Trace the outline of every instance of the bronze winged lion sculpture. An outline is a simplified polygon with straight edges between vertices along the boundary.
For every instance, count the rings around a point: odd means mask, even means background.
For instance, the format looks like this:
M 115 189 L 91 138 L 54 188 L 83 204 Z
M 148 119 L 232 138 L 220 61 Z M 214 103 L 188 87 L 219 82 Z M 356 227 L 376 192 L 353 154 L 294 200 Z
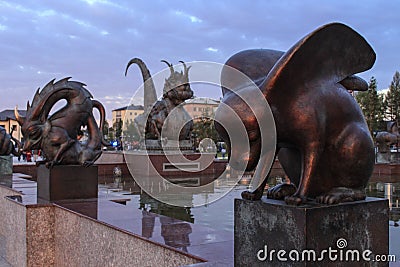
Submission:
M 296 205 L 306 202 L 309 197 L 321 203 L 332 204 L 336 203 L 361 200 L 366 197 L 364 190 L 372 173 L 374 162 L 374 153 L 373 142 L 363 115 L 358 105 L 348 90 L 367 90 L 367 83 L 353 74 L 368 70 L 374 65 L 376 54 L 364 38 L 348 26 L 340 23 L 332 23 L 321 27 L 309 34 L 299 41 L 285 53 L 272 50 L 247 50 L 234 55 L 227 61 L 226 65 L 241 71 L 253 80 L 256 85 L 255 90 L 260 90 L 271 108 L 276 127 L 276 155 L 292 183 L 278 185 L 268 190 L 268 198 L 285 199 L 286 203 Z M 235 77 L 230 77 L 222 70 L 221 79 L 223 87 L 223 97 L 222 101 L 238 113 L 251 138 L 250 143 L 250 152 L 230 151 L 232 165 L 245 163 L 247 170 L 254 169 L 257 165 L 261 165 L 266 161 L 260 153 L 260 132 L 252 107 L 247 106 L 238 96 L 236 90 L 245 90 L 241 84 L 235 84 Z M 270 170 L 266 169 L 258 174 L 263 182 L 253 191 L 242 192 L 242 198 L 256 200 L 262 196 Z M 232 119 L 229 113 L 216 111 L 215 121 L 228 122 Z M 220 123 L 216 123 L 216 128 L 229 145 L 229 138 Z M 248 90 L 245 94 L 252 95 L 252 91 Z M 262 113 L 258 108 L 253 110 Z

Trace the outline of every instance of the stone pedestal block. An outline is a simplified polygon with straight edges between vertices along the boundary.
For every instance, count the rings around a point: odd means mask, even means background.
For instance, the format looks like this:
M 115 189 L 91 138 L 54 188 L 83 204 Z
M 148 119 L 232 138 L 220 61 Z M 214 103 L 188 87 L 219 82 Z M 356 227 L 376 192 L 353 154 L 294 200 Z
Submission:
M 43 165 L 38 166 L 37 183 L 37 198 L 45 200 L 52 201 L 70 199 L 82 199 L 97 198 L 98 194 L 98 170 L 97 166 L 84 167 L 77 165 L 65 165 L 55 166 L 49 169 Z
M 11 155 L 8 155 L 4 156 L 0 156 L 0 185 L 1 185 L 12 188 L 12 182 L 13 164 L 13 160 Z
M 6 156 L 0 156 L 0 175 L 12 175 L 13 169 L 13 162 L 11 154 Z
M 388 227 L 389 213 L 387 200 L 374 198 L 368 198 L 364 201 L 354 202 L 328 206 L 315 203 L 304 205 L 298 207 L 286 205 L 284 201 L 264 199 L 260 201 L 251 201 L 239 199 L 235 200 L 234 242 L 235 266 L 388 266 L 388 262 L 378 262 L 376 256 L 388 254 L 389 243 L 388 239 L 389 231 Z

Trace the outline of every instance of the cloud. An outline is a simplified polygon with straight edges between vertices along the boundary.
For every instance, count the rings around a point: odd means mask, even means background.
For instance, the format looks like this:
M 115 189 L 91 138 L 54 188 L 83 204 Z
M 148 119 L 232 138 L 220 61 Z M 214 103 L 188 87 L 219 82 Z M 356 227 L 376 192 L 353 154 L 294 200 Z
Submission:
M 218 49 L 217 48 L 209 47 L 205 49 L 208 51 L 211 52 L 218 52 Z
M 174 13 L 178 16 L 180 16 L 186 18 L 190 20 L 190 22 L 195 23 L 201 23 L 202 21 L 201 19 L 195 16 L 187 14 L 187 13 L 180 11 L 175 11 Z
M 201 1 L 154 1 L 150 2 L 121 0 L 117 2 L 104 0 L 61 1 L 19 1 L 0 1 L 0 52 L 0 78 L 2 82 L 1 88 L 0 109 L 12 108 L 16 103 L 23 107 L 32 95 L 37 87 L 41 87 L 54 78 L 59 79 L 70 76 L 87 84 L 89 89 L 97 99 L 108 101 L 111 108 L 118 104 L 123 104 L 123 100 L 104 98 L 111 95 L 131 97 L 143 81 L 138 69 L 130 71 L 128 77 L 124 76 L 125 67 L 130 58 L 139 57 L 144 60 L 152 74 L 162 70 L 166 66 L 160 60 L 165 59 L 175 64 L 180 60 L 189 61 L 213 61 L 222 63 L 234 53 L 248 48 L 267 48 L 286 51 L 302 37 L 325 23 L 337 21 L 347 24 L 359 32 L 371 43 L 377 54 L 377 61 L 373 69 L 360 75 L 366 80 L 375 75 L 379 88 L 386 88 L 392 79 L 393 74 L 399 68 L 400 56 L 398 52 L 400 18 L 396 12 L 397 8 L 395 1 L 352 1 L 314 1 L 310 0 L 298 1 L 279 0 L 263 1 L 213 1 L 205 3 Z M 210 97 L 219 98 L 220 92 L 209 91 Z M 18 97 L 10 97 L 10 92 L 15 93 Z

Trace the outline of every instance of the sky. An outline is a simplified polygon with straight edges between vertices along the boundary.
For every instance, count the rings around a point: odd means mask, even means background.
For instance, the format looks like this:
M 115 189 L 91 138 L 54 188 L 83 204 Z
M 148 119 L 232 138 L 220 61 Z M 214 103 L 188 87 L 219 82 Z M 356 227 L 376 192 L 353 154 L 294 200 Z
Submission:
M 157 73 L 167 66 L 159 60 L 163 59 L 175 64 L 182 61 L 209 61 L 223 63 L 232 55 L 242 50 L 253 48 L 265 48 L 286 51 L 300 39 L 322 25 L 333 22 L 341 22 L 356 30 L 370 43 L 377 55 L 376 63 L 371 70 L 359 75 L 368 81 L 373 75 L 377 80 L 379 90 L 389 86 L 395 72 L 400 70 L 400 17 L 398 13 L 400 1 L 347 0 L 317 1 L 306 0 L 214 1 L 197 0 L 187 1 L 78 0 L 60 1 L 0 1 L 0 110 L 13 108 L 17 105 L 24 109 L 28 100 L 32 100 L 35 91 L 53 79 L 68 77 L 84 83 L 95 98 L 104 104 L 109 118 L 112 110 L 129 104 L 142 82 L 139 68 L 132 66 L 127 76 L 124 75 L 126 65 L 131 58 L 138 57 L 144 61 L 152 73 Z M 193 88 L 196 96 L 206 96 L 218 99 L 222 95 L 218 88 L 211 89 Z

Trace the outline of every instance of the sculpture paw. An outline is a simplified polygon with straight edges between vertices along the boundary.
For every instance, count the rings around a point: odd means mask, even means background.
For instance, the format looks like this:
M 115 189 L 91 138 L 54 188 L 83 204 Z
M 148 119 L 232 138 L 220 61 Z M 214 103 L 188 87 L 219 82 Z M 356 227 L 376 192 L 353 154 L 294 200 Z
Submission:
M 288 196 L 292 196 L 296 191 L 297 189 L 295 185 L 293 184 L 279 184 L 267 190 L 267 197 L 271 199 L 283 200 L 284 198 Z
M 91 164 L 92 166 L 94 162 L 92 161 L 86 161 L 84 162 L 83 162 L 82 166 L 87 167 L 91 166 Z
M 260 194 L 257 190 L 253 192 L 247 191 L 243 191 L 241 194 L 241 195 L 243 199 L 255 201 L 256 200 L 260 200 L 262 196 L 262 191 Z
M 339 187 L 337 188 L 333 188 L 332 190 L 325 194 L 321 195 L 316 198 L 316 200 L 318 203 L 331 205 L 346 202 L 351 202 L 360 200 L 364 200 L 366 197 L 365 192 L 361 191 L 362 190 L 352 189 L 343 187 Z
M 42 164 L 45 164 L 47 167 L 47 162 L 43 160 L 39 160 L 41 161 L 36 161 L 35 163 L 36 167 L 37 167 Z
M 45 166 L 50 169 L 56 165 L 60 165 L 61 161 L 62 160 L 51 160 L 53 161 L 49 161 L 45 163 Z
M 45 166 L 49 169 L 50 169 L 55 165 L 55 161 L 49 161 L 45 163 Z
M 292 196 L 286 196 L 284 199 L 286 203 L 286 204 L 290 205 L 297 206 L 306 202 L 306 198 L 299 196 L 294 195 Z

